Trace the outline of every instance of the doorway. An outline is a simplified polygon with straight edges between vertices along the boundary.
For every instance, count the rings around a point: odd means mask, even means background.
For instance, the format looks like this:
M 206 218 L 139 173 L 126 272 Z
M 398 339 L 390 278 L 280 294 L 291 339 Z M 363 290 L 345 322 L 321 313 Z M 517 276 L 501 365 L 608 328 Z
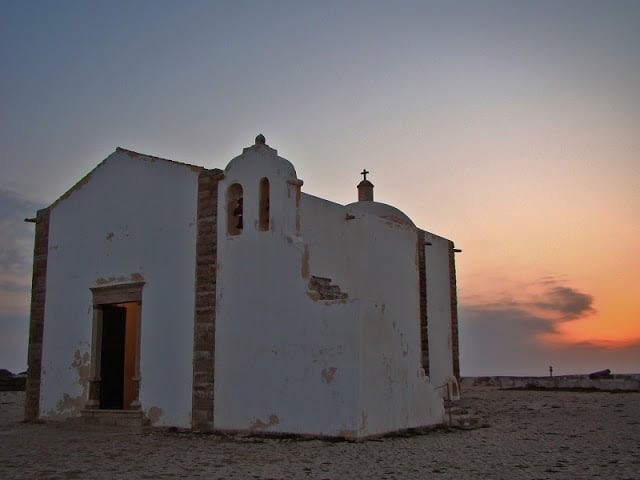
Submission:
M 122 306 L 108 305 L 103 307 L 103 317 L 101 351 L 101 365 L 100 376 L 101 380 L 100 397 L 100 409 L 122 409 L 124 404 L 125 354 L 126 326 L 127 308 Z
M 100 346 L 100 409 L 129 409 L 134 399 L 134 386 L 136 363 L 137 323 L 139 316 L 139 306 L 136 302 L 102 305 L 102 328 Z
M 84 409 L 113 410 L 140 410 L 139 392 L 140 386 L 140 344 L 142 289 L 144 282 L 91 288 L 94 302 L 93 313 L 93 325 L 91 363 L 88 398 Z

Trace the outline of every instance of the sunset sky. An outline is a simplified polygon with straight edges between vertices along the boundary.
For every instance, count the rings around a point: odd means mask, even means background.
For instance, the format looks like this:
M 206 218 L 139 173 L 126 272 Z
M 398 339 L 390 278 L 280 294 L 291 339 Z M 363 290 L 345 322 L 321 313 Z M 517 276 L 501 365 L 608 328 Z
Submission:
M 25 370 L 34 225 L 21 221 L 52 202 L 118 146 L 178 161 L 222 168 L 261 132 L 269 145 L 294 164 L 307 192 L 341 203 L 356 201 L 360 170 L 368 168 L 378 201 L 396 205 L 425 230 L 453 239 L 462 251 L 457 258 L 462 375 L 546 375 L 551 364 L 557 374 L 582 373 L 609 368 L 615 373 L 640 372 L 640 1 L 315 1 L 139 1 L 125 2 L 45 1 L 1 2 L 0 28 L 0 369 Z

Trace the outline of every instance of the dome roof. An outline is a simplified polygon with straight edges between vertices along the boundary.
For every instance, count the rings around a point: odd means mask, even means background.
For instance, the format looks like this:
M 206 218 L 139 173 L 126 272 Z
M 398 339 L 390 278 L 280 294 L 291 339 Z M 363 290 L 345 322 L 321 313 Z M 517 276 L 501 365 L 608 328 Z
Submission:
M 410 226 L 415 228 L 414 222 L 404 213 L 395 207 L 384 203 L 372 201 L 359 201 L 346 205 L 348 208 L 389 220 L 395 223 L 402 225 Z
M 264 137 L 260 134 L 256 138 L 255 144 L 250 147 L 244 148 L 242 154 L 232 159 L 227 165 L 224 170 L 226 174 L 235 171 L 245 171 L 252 170 L 263 175 L 269 172 L 287 180 L 298 180 L 296 171 L 292 163 L 285 159 L 277 155 L 277 150 L 266 145 Z

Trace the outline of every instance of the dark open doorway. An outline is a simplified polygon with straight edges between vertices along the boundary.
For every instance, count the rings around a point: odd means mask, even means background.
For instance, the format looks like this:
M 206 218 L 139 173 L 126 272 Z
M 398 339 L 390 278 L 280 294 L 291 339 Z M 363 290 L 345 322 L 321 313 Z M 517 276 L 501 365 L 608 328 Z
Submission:
M 100 375 L 101 379 L 100 394 L 100 409 L 122 409 L 124 401 L 125 342 L 127 309 L 124 307 L 108 305 L 103 307 L 102 339 L 101 346 L 101 362 Z
M 88 397 L 85 407 L 85 411 L 97 410 L 89 416 L 94 415 L 101 409 L 108 410 L 104 415 L 112 415 L 112 410 L 133 411 L 140 411 L 141 407 L 139 398 L 140 380 L 140 342 L 142 291 L 144 282 L 129 283 L 91 288 L 93 303 L 91 367 Z

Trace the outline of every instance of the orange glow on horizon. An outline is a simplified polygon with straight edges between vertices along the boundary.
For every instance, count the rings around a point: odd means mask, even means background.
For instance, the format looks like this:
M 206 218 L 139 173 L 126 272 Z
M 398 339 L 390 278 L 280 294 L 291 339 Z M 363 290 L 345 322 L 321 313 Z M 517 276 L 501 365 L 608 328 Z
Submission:
M 460 299 L 462 305 L 506 312 L 510 309 L 516 309 L 540 320 L 549 322 L 554 331 L 535 334 L 535 340 L 549 346 L 559 347 L 580 344 L 587 344 L 612 350 L 622 349 L 634 344 L 640 344 L 640 304 L 629 286 L 630 282 L 628 276 L 617 276 L 607 282 L 602 282 L 603 277 L 591 275 L 601 281 L 596 286 L 589 281 L 579 284 L 568 277 L 560 276 L 546 284 L 542 275 L 532 282 L 516 281 L 506 276 L 501 279 L 493 281 L 487 275 L 487 281 L 482 281 L 483 274 L 477 271 L 477 275 L 464 277 L 459 283 L 462 288 Z M 592 303 L 572 318 L 566 318 L 561 310 L 555 310 L 547 305 L 550 300 L 546 289 L 555 287 L 570 288 L 577 295 L 585 294 L 592 299 Z
M 543 336 L 544 341 L 558 342 L 567 344 L 584 343 L 589 343 L 599 346 L 612 349 L 623 348 L 640 341 L 640 327 L 639 322 L 640 314 L 630 298 L 608 297 L 604 296 L 595 303 L 596 314 L 556 325 L 557 334 L 551 336 Z

